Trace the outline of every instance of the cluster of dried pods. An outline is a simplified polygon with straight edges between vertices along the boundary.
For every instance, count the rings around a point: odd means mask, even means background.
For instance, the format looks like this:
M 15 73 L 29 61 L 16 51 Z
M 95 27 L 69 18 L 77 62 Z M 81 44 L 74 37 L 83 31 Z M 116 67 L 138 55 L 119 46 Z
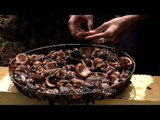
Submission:
M 40 93 L 51 94 L 81 94 L 94 92 L 97 93 L 102 93 L 107 95 L 110 94 L 108 90 L 113 88 L 117 85 L 124 81 L 130 74 L 133 68 L 133 61 L 128 57 L 124 56 L 120 56 L 115 60 L 108 49 L 100 49 L 95 47 L 91 49 L 85 48 L 81 48 L 75 48 L 63 50 L 54 50 L 45 55 L 43 54 L 31 54 L 21 53 L 17 55 L 15 61 L 10 65 L 10 69 L 12 74 L 12 78 L 21 85 Z

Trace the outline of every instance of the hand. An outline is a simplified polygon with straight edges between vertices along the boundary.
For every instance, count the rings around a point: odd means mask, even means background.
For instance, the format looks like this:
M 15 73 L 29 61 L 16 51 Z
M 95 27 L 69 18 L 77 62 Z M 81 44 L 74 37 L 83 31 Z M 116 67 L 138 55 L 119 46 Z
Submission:
M 79 38 L 79 39 L 83 39 L 84 38 L 80 38 L 80 37 L 84 37 L 82 36 L 84 32 L 87 32 L 81 28 L 82 23 L 86 22 L 87 24 L 88 31 L 91 30 L 92 30 L 93 26 L 93 15 L 70 15 L 70 18 L 68 22 L 69 28 L 70 31 L 73 36 L 77 38 L 79 37 Z
M 115 42 L 115 39 L 116 41 L 117 37 L 119 37 L 121 33 L 129 27 L 135 22 L 139 20 L 140 16 L 141 15 L 125 15 L 127 16 L 118 17 L 106 22 L 104 22 L 101 26 L 94 30 L 90 31 L 85 34 L 88 35 L 84 38 L 87 40 L 90 40 L 90 42 L 98 44 L 106 44 Z

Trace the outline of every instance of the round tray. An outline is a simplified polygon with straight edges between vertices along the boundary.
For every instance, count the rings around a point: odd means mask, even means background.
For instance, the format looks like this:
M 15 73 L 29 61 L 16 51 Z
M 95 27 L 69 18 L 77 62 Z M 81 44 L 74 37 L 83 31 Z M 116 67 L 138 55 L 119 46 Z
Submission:
M 96 102 L 94 101 L 96 100 L 110 98 L 116 95 L 127 86 L 131 82 L 130 80 L 135 70 L 135 63 L 132 57 L 126 53 L 124 52 L 111 47 L 101 45 L 91 44 L 60 44 L 58 45 L 54 45 L 38 48 L 25 52 L 27 54 L 42 54 L 46 55 L 47 54 L 51 51 L 54 50 L 54 51 L 59 50 L 64 50 L 74 48 L 83 48 L 81 47 L 90 48 L 88 49 L 97 47 L 95 48 L 105 49 L 115 53 L 119 56 L 116 57 L 123 56 L 125 56 L 131 59 L 133 63 L 133 66 L 130 73 L 127 78 L 115 86 L 114 86 L 110 89 L 107 90 L 108 94 L 109 95 L 105 96 L 102 94 L 97 93 L 93 91 L 85 93 L 79 94 L 50 94 L 39 92 L 36 91 L 20 84 L 14 79 L 12 71 L 13 71 L 12 65 L 13 65 L 16 59 L 15 57 L 13 60 L 12 59 L 9 65 L 9 74 L 11 79 L 18 90 L 27 96 L 31 98 L 36 98 L 40 100 L 45 100 L 47 99 L 51 105 L 55 103 L 64 104 L 74 104 L 85 103 L 87 104 Z

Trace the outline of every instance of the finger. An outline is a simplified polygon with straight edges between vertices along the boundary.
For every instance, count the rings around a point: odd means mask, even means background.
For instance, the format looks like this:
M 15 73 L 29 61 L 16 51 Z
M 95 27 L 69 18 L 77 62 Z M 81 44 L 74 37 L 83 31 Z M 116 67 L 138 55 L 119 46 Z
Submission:
M 101 39 L 96 39 L 90 41 L 93 43 L 103 45 L 105 44 L 105 38 L 99 38 Z
M 75 24 L 69 24 L 69 29 L 72 35 L 75 35 L 78 31 L 77 25 Z
M 95 31 L 93 30 L 86 32 L 86 36 L 92 35 L 95 34 Z
M 86 40 L 90 40 L 95 39 L 104 38 L 105 36 L 105 34 L 103 33 L 100 33 L 91 35 L 85 37 Z
M 89 31 L 93 29 L 93 15 L 85 15 L 86 20 L 88 28 Z
M 97 43 L 100 44 L 104 45 L 106 40 L 105 38 L 101 38 L 97 40 Z
M 88 29 L 89 31 L 93 29 L 93 19 L 89 19 L 87 25 L 88 25 Z
M 105 45 L 110 44 L 115 42 L 115 38 L 117 37 L 112 37 L 114 38 L 110 37 L 108 38 L 103 38 L 91 40 L 90 42 L 98 44 Z
M 109 26 L 110 25 L 106 22 L 107 23 L 103 23 L 102 25 L 95 29 L 95 33 L 99 33 L 105 31 Z
M 72 35 L 74 35 L 78 32 L 80 31 L 81 23 L 83 21 L 82 17 L 78 16 L 73 16 L 75 15 L 71 16 L 68 22 L 69 29 Z

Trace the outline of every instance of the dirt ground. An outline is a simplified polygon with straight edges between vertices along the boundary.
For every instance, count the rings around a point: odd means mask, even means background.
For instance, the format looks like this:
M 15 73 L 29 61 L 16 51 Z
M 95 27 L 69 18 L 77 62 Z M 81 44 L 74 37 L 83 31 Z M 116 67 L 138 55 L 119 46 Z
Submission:
M 0 15 L 0 66 L 7 66 L 12 58 L 14 58 L 16 54 L 29 50 L 40 47 L 55 44 L 73 43 L 77 43 L 78 42 L 72 39 L 74 39 L 72 35 L 70 33 L 68 27 L 68 23 L 69 15 L 55 15 L 49 14 L 51 15 Z M 114 15 L 106 16 L 98 15 L 94 15 L 95 27 L 99 25 L 103 22 L 103 20 L 111 19 Z
M 0 15 L 0 66 L 7 66 L 12 58 L 14 58 L 16 54 L 30 50 L 34 48 L 45 46 L 53 44 L 57 44 L 71 42 L 71 36 L 69 33 L 67 23 L 67 16 L 49 15 L 38 16 L 30 15 L 20 15 L 22 16 L 14 15 Z
M 27 48 L 20 42 L 10 42 L 2 40 L 2 38 L 0 38 L 0 66 L 7 66 L 8 64 L 11 60 L 11 59 L 15 57 L 15 55 L 21 52 L 23 52 L 27 50 Z

